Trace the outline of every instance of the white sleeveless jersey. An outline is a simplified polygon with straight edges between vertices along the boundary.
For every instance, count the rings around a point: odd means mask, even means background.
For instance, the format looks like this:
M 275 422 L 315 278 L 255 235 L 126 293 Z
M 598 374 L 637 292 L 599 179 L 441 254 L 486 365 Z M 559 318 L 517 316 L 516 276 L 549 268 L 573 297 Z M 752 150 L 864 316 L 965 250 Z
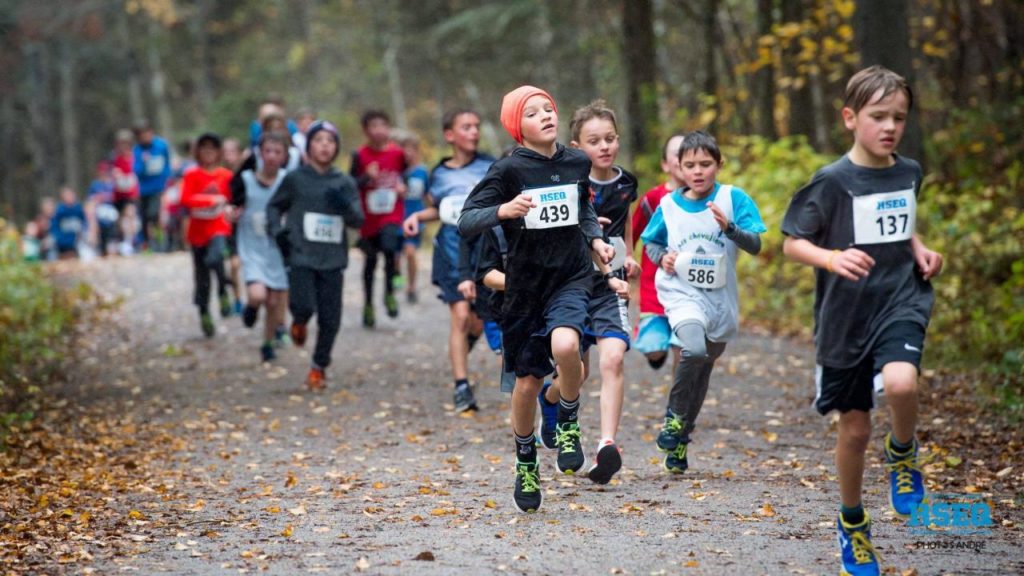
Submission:
M 709 208 L 697 213 L 688 212 L 678 205 L 672 194 L 664 196 L 660 205 L 667 232 L 668 251 L 679 253 L 675 265 L 676 273 L 672 276 L 659 267 L 654 278 L 659 299 L 665 309 L 673 330 L 681 324 L 695 322 L 704 326 L 709 340 L 716 342 L 725 342 L 736 336 L 738 329 L 738 295 L 736 269 L 737 246 L 721 230 Z M 732 200 L 732 186 L 721 185 L 713 200 L 730 221 L 735 221 Z

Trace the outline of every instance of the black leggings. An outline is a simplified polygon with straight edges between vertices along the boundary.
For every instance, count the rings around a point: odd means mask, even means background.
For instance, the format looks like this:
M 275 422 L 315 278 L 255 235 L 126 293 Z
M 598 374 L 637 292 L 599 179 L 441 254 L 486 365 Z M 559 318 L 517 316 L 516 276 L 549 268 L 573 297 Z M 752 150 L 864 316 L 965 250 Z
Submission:
M 226 295 L 229 282 L 225 273 L 222 253 L 224 245 L 222 237 L 216 237 L 205 247 L 192 246 L 192 251 L 194 270 L 194 302 L 202 314 L 208 313 L 211 287 L 210 273 L 213 272 L 217 279 L 218 287 L 218 296 Z
M 377 265 L 378 254 L 383 254 L 385 275 L 385 295 L 393 295 L 394 285 L 394 279 L 398 272 L 397 268 L 397 257 L 401 249 L 402 238 L 400 229 L 394 225 L 387 225 L 375 236 L 365 238 L 360 241 L 359 246 L 365 255 L 365 261 L 363 273 L 363 285 L 366 305 L 372 304 L 374 278 Z
M 289 271 L 289 309 L 296 324 L 307 324 L 315 313 L 317 317 L 318 333 L 312 362 L 319 368 L 326 368 L 331 362 L 331 351 L 341 324 L 343 275 L 341 269 L 321 270 L 292 266 Z

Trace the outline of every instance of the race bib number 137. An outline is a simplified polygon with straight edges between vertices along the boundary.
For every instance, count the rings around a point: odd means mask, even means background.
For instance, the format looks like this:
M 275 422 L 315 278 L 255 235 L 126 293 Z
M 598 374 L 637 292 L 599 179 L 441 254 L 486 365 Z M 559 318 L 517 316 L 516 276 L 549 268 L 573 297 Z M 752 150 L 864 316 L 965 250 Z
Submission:
M 536 205 L 525 216 L 525 224 L 527 229 L 543 229 L 578 225 L 579 195 L 578 185 L 574 183 L 564 185 L 531 189 L 523 192 L 529 194 Z
M 887 243 L 908 240 L 914 234 L 916 218 L 916 200 L 913 188 L 894 192 L 872 194 L 853 198 L 854 234 L 854 242 L 859 245 Z

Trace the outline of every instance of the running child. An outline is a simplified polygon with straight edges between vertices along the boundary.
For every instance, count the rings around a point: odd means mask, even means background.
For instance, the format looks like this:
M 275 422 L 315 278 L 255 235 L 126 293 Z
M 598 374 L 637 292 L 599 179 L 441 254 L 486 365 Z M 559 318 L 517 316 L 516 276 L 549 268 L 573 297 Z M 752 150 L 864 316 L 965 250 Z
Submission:
M 570 123 L 571 145 L 585 152 L 592 163 L 589 178 L 590 198 L 600 222 L 604 220 L 603 233 L 620 255 L 609 269 L 618 280 L 616 289 L 612 288 L 601 272 L 594 271 L 591 297 L 588 307 L 590 322 L 584 336 L 584 381 L 589 375 L 589 348 L 596 343 L 598 349 L 601 380 L 600 413 L 601 438 L 598 444 L 595 463 L 587 474 L 597 484 L 607 484 L 623 464 L 615 439 L 622 413 L 624 369 L 623 362 L 630 345 L 628 311 L 629 286 L 626 278 L 639 272 L 639 267 L 627 250 L 624 238 L 632 237 L 630 208 L 637 195 L 637 180 L 631 173 L 615 165 L 619 144 L 615 114 L 603 100 L 597 100 L 575 111 Z M 538 398 L 541 410 L 541 443 L 552 450 L 556 439 L 554 418 L 558 403 L 559 383 L 556 379 L 552 385 L 545 384 Z
M 130 130 L 117 130 L 115 137 L 115 145 L 111 162 L 111 168 L 114 185 L 114 202 L 119 215 L 121 242 L 119 249 L 120 255 L 127 256 L 134 254 L 134 246 L 137 229 L 139 194 L 139 181 L 134 171 L 133 134 Z
M 59 259 L 72 259 L 78 257 L 79 244 L 84 241 L 87 228 L 87 220 L 85 211 L 74 190 L 67 186 L 63 186 L 60 191 L 59 197 L 60 201 L 55 210 L 50 227 L 51 233 L 53 235 L 55 248 Z
M 640 317 L 636 330 L 633 346 L 645 356 L 650 366 L 656 370 L 664 364 L 671 350 L 673 361 L 673 374 L 678 361 L 678 343 L 673 336 L 664 308 L 658 299 L 655 283 L 655 276 L 659 267 L 642 251 L 641 256 L 639 290 L 639 307 Z M 684 134 L 677 134 L 668 138 L 664 144 L 661 162 L 661 169 L 667 176 L 666 181 L 646 192 L 641 199 L 632 217 L 632 246 L 636 246 L 640 241 L 641 236 L 663 197 L 684 185 L 678 158 L 679 148 L 684 138 Z
M 228 169 L 221 167 L 221 139 L 217 134 L 205 133 L 197 139 L 195 147 L 197 167 L 183 174 L 180 203 L 189 211 L 187 238 L 192 250 L 195 281 L 194 302 L 199 311 L 202 332 L 208 337 L 213 337 L 215 329 L 209 307 L 211 285 L 210 274 L 216 275 L 221 317 L 228 317 L 231 313 L 231 305 L 227 290 L 229 282 L 225 272 L 224 259 L 227 248 L 227 239 L 231 232 L 231 226 L 226 217 L 226 208 L 230 197 L 229 184 L 232 174 Z
M 537 401 L 543 378 L 553 371 L 552 359 L 559 365 L 561 393 L 556 430 L 558 444 L 557 469 L 570 475 L 579 471 L 585 463 L 578 417 L 582 371 L 579 346 L 587 321 L 587 306 L 593 281 L 591 248 L 604 264 L 611 261 L 615 251 L 603 239 L 589 196 L 590 161 L 583 152 L 563 146 L 556 141 L 558 116 L 555 102 L 547 92 L 531 86 L 522 86 L 504 96 L 501 111 L 501 123 L 520 146 L 510 156 L 495 163 L 467 199 L 459 220 L 459 231 L 466 237 L 477 235 L 496 225 L 501 225 L 508 243 L 506 287 L 502 311 L 505 365 L 517 375 L 510 409 L 517 457 L 514 497 L 517 508 L 523 512 L 538 511 L 542 501 L 534 429 Z
M 232 204 L 244 209 L 236 225 L 238 251 L 242 264 L 247 293 L 246 305 L 242 314 L 244 326 L 251 328 L 256 324 L 260 307 L 265 307 L 264 334 L 263 343 L 260 349 L 262 361 L 269 362 L 275 358 L 274 343 L 277 328 L 283 324 L 288 295 L 288 278 L 279 249 L 275 241 L 267 233 L 267 204 L 278 188 L 286 175 L 282 167 L 286 161 L 291 140 L 286 131 L 263 131 L 259 147 L 262 168 L 258 171 L 246 170 L 239 175 L 243 183 L 242 195 L 233 194 Z
M 133 168 L 139 182 L 139 212 L 141 220 L 142 249 L 152 250 L 155 246 L 159 224 L 161 198 L 171 174 L 171 164 L 170 149 L 166 141 L 157 135 L 148 121 L 142 121 L 134 127 L 136 142 L 133 148 Z
M 331 364 L 331 350 L 341 324 L 343 272 L 348 263 L 348 244 L 347 227 L 358 228 L 364 223 L 355 183 L 352 179 L 332 166 L 340 150 L 340 138 L 337 128 L 329 121 L 317 121 L 310 127 L 307 140 L 307 155 L 309 163 L 286 175 L 266 207 L 268 232 L 276 241 L 288 267 L 289 307 L 292 316 L 291 339 L 296 346 L 303 346 L 307 338 L 307 323 L 316 313 L 318 328 L 317 340 L 306 384 L 312 392 L 325 389 L 325 369 Z
M 688 467 L 688 445 L 707 392 L 714 364 L 738 331 L 738 287 L 736 273 L 738 249 L 756 256 L 761 250 L 760 234 L 767 231 L 755 202 L 739 187 L 717 183 L 716 178 L 723 161 L 716 139 L 704 132 L 696 131 L 685 135 L 677 156 L 682 172 L 683 186 L 663 198 L 642 235 L 647 255 L 660 266 L 655 279 L 658 297 L 664 307 L 673 333 L 680 343 L 680 361 L 675 369 L 665 423 L 656 441 L 659 450 L 666 453 L 663 466 L 671 473 L 683 473 Z
M 362 116 L 361 123 L 367 142 L 353 153 L 350 174 L 357 181 L 365 220 L 360 230 L 359 246 L 365 254 L 363 282 L 365 300 L 363 312 L 363 326 L 371 328 L 375 325 L 375 311 L 372 302 L 374 279 L 378 258 L 382 256 L 385 271 L 384 302 L 388 316 L 395 319 L 400 311 L 394 293 L 394 285 L 397 274 L 397 257 L 401 250 L 404 207 L 402 200 L 406 191 L 403 175 L 407 167 L 405 156 L 401 148 L 390 142 L 391 125 L 389 116 L 380 110 L 369 110 Z
M 426 167 L 422 162 L 419 137 L 410 132 L 403 132 L 398 140 L 398 145 L 402 148 L 408 168 L 404 176 L 407 188 L 404 200 L 404 215 L 406 219 L 410 216 L 424 209 L 424 197 L 428 189 L 429 175 Z M 408 303 L 416 303 L 418 298 L 417 287 L 418 257 L 417 253 L 421 243 L 422 230 L 420 226 L 414 235 L 405 237 L 403 244 L 402 254 L 406 263 L 405 283 L 406 287 L 406 299 Z
M 935 298 L 930 281 L 943 267 L 943 256 L 927 248 L 915 232 L 916 202 L 923 176 L 919 163 L 896 154 L 913 101 L 912 91 L 903 77 L 878 65 L 857 72 L 847 83 L 842 117 L 846 129 L 853 133 L 854 145 L 842 158 L 818 171 L 810 182 L 795 194 L 782 223 L 785 256 L 816 268 L 815 326 L 817 395 L 813 405 L 823 415 L 835 409 L 840 413 L 835 458 L 841 499 L 837 527 L 843 574 L 870 575 L 880 574 L 879 557 L 871 543 L 871 521 L 861 502 L 866 450 L 870 440 L 874 390 L 884 390 L 892 420 L 892 430 L 884 438 L 884 451 L 890 473 L 890 504 L 897 514 L 908 517 L 926 497 L 915 433 L 918 415 L 917 382 L 925 336 Z
M 454 404 L 457 412 L 475 409 L 476 403 L 468 378 L 468 356 L 471 342 L 479 338 L 482 330 L 481 321 L 474 312 L 471 302 L 475 296 L 472 279 L 459 272 L 462 238 L 458 229 L 458 220 L 463 204 L 475 185 L 483 179 L 494 162 L 493 158 L 479 152 L 480 118 L 475 112 L 467 109 L 458 109 L 446 113 L 443 119 L 443 136 L 452 148 L 452 155 L 441 160 L 432 170 L 425 200 L 426 208 L 407 217 L 403 226 L 406 236 L 418 233 L 420 223 L 441 219 L 442 223 L 434 239 L 431 282 L 440 289 L 439 297 L 450 309 L 450 326 L 448 348 L 454 385 Z
M 111 248 L 116 232 L 116 227 L 119 215 L 114 204 L 114 190 L 110 164 L 105 161 L 97 163 L 95 170 L 95 176 L 88 189 L 87 196 L 87 202 L 91 204 L 97 231 L 97 247 L 101 255 L 106 256 L 111 252 Z

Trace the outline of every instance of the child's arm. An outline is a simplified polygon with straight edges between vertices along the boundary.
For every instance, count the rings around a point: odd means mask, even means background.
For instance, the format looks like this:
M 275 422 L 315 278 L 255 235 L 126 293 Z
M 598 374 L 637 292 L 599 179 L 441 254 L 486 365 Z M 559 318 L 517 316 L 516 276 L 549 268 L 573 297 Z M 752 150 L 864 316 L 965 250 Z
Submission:
M 611 269 L 609 265 L 601 260 L 599 256 L 596 252 L 591 252 L 591 256 L 592 260 L 597 267 L 600 273 L 606 280 L 608 287 L 615 292 L 618 297 L 628 301 L 630 296 L 629 287 L 629 283 L 615 276 L 609 276 Z
M 733 241 L 739 248 L 753 255 L 757 255 L 761 249 L 761 241 L 759 233 L 755 231 L 742 229 L 734 222 L 729 220 L 723 211 L 713 202 L 708 202 L 707 206 L 726 237 Z
M 476 285 L 473 279 L 474 275 L 473 256 L 477 249 L 482 237 L 478 236 L 470 239 L 460 238 L 459 247 L 459 257 L 458 268 L 459 282 L 457 289 L 467 301 L 472 301 L 476 299 Z
M 355 182 L 349 178 L 342 177 L 346 180 L 337 190 L 331 190 L 335 193 L 334 200 L 340 211 L 344 220 L 345 226 L 352 228 L 360 228 L 364 223 L 365 217 L 361 207 Z
M 784 255 L 792 261 L 824 269 L 829 273 L 833 273 L 855 282 L 868 275 L 875 262 L 867 253 L 855 248 L 849 248 L 845 250 L 830 250 L 819 247 L 805 239 L 788 236 L 784 241 L 783 248 Z
M 484 285 L 489 288 L 496 291 L 505 291 L 505 274 L 497 269 L 491 269 L 484 275 L 483 280 Z
M 943 256 L 940 254 L 927 248 L 915 231 L 911 239 L 911 245 L 915 260 L 922 273 L 925 280 L 929 280 L 937 275 L 941 272 L 944 262 Z
M 278 240 L 278 236 L 283 232 L 282 219 L 283 214 L 287 213 L 292 203 L 293 197 L 293 180 L 286 176 L 267 204 L 266 209 L 266 219 L 267 233 L 270 237 L 275 239 L 280 244 L 283 240 Z
M 464 237 L 472 237 L 480 234 L 492 227 L 500 224 L 501 220 L 520 218 L 526 215 L 534 204 L 529 194 L 517 194 L 509 202 L 504 202 L 503 172 L 498 165 L 494 165 L 472 191 L 466 201 L 459 219 L 459 232 Z
M 603 240 L 603 232 L 594 207 L 589 198 L 589 180 L 580 181 L 580 192 L 581 206 L 579 216 L 579 226 L 591 248 L 604 263 L 609 263 L 614 257 L 614 248 Z

